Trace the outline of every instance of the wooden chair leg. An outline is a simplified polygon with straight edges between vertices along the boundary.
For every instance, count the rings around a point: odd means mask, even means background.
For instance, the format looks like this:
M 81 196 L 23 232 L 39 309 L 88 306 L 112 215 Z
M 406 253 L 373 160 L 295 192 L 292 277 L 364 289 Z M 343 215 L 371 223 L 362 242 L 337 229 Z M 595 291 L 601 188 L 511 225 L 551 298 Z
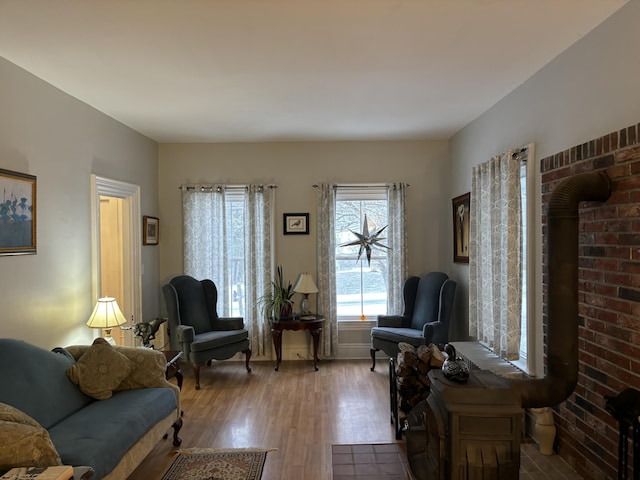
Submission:
M 251 370 L 251 369 L 249 365 L 250 358 L 252 354 L 251 348 L 250 350 L 249 348 L 241 352 L 244 353 L 246 357 L 245 358 L 246 369 L 250 374 Z
M 200 379 L 199 375 L 200 373 L 200 369 L 203 364 L 204 363 L 192 363 L 192 368 L 194 373 L 195 381 L 195 389 L 198 390 L 200 389 Z
M 372 360 L 372 365 L 370 369 L 372 371 L 376 370 L 375 369 L 376 363 L 376 352 L 380 350 L 379 349 L 373 348 L 370 349 L 370 353 Z

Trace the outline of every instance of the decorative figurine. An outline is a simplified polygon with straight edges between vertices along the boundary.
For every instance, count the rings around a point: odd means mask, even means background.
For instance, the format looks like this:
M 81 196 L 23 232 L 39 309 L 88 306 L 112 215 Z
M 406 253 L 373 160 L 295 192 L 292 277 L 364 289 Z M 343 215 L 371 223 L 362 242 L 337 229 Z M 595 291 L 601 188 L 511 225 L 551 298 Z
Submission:
M 135 336 L 141 339 L 144 347 L 149 348 L 153 348 L 150 344 L 151 340 L 155 339 L 155 334 L 158 330 L 161 324 L 165 322 L 167 318 L 156 318 L 148 322 L 141 322 L 134 325 L 133 329 Z
M 466 382 L 470 374 L 467 363 L 461 358 L 457 356 L 455 348 L 451 345 L 447 344 L 444 349 L 448 356 L 441 367 L 443 374 L 447 379 L 461 383 Z

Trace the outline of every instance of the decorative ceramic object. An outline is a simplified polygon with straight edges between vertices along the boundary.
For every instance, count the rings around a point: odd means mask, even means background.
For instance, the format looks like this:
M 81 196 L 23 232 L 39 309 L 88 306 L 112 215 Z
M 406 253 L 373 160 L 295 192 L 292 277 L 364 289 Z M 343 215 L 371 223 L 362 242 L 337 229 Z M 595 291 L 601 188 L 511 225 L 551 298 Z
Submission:
M 470 374 L 467 363 L 461 358 L 457 356 L 455 348 L 451 344 L 447 344 L 444 349 L 448 356 L 448 357 L 444 362 L 441 368 L 444 375 L 447 379 L 461 383 L 466 382 Z
M 556 432 L 556 427 L 554 424 L 552 410 L 548 407 L 541 408 L 531 408 L 531 412 L 534 414 L 535 420 L 533 428 L 533 437 L 538 443 L 540 452 L 544 455 L 552 455 Z

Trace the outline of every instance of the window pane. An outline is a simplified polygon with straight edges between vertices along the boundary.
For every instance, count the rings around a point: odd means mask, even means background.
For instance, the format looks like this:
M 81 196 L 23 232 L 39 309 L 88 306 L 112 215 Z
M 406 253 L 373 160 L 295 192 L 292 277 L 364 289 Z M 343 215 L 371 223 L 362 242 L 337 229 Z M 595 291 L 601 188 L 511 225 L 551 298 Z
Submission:
M 244 273 L 244 196 L 233 195 L 229 195 L 226 201 L 226 226 L 227 250 L 229 254 L 227 258 L 229 275 L 227 283 L 225 303 L 230 306 L 231 316 L 244 316 L 245 312 Z M 223 293 L 219 291 L 219 296 Z

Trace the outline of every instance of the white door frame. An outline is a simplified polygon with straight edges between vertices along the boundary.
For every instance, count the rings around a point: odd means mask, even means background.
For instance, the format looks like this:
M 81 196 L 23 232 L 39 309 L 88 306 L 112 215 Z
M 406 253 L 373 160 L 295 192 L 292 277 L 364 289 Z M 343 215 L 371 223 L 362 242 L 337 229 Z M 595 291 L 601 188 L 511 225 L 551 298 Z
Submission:
M 100 196 L 106 196 L 124 199 L 123 208 L 123 237 L 124 257 L 123 284 L 130 294 L 128 304 L 121 306 L 132 313 L 136 322 L 142 321 L 142 300 L 141 247 L 140 186 L 110 179 L 91 174 L 91 220 L 92 242 L 92 295 L 94 304 L 100 295 L 101 288 L 100 242 Z

